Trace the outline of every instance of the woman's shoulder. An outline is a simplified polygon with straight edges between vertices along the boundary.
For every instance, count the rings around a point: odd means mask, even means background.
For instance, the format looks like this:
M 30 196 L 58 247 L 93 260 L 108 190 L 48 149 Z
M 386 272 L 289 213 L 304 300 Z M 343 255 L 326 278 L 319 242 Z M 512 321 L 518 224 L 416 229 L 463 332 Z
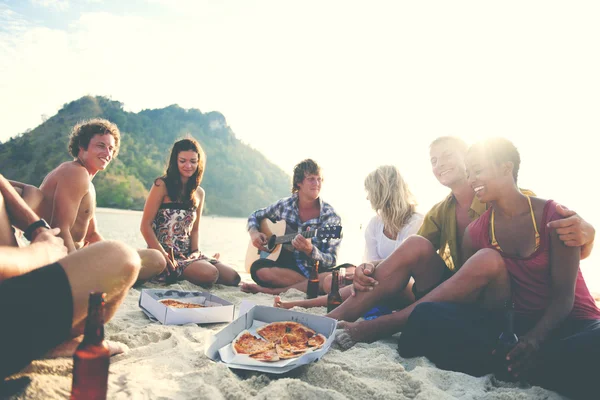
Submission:
M 383 230 L 383 221 L 382 221 L 380 216 L 378 215 L 374 215 L 369 221 L 367 224 L 366 231 L 367 231 L 371 232 L 375 230 L 379 227 Z
M 166 184 L 165 179 L 164 177 L 159 177 L 154 180 L 153 185 L 154 186 L 161 188 L 166 188 Z

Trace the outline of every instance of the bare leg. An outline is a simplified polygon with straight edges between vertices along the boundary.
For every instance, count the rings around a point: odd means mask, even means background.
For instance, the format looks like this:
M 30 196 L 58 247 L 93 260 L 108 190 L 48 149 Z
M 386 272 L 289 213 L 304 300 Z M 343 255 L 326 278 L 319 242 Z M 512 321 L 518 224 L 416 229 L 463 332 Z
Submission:
M 30 208 L 38 215 L 42 216 L 42 207 L 44 199 L 44 196 L 41 190 L 35 186 L 14 181 L 9 181 L 11 184 L 20 195 Z
M 276 296 L 274 300 L 274 307 L 289 309 L 295 307 L 311 308 L 314 307 L 325 307 L 327 304 L 327 295 L 323 295 L 313 299 L 305 299 L 286 302 L 287 301 L 282 301 L 280 296 Z M 390 302 L 392 308 L 396 309 L 405 307 L 415 301 L 414 295 L 412 292 L 412 283 L 400 294 L 400 298 L 394 300 Z M 351 286 L 344 286 L 339 291 L 343 301 L 344 301 L 351 296 L 352 290 Z M 325 277 L 324 286 L 326 282 L 331 280 L 330 276 Z
M 426 290 L 439 284 L 442 280 L 446 266 L 429 241 L 419 236 L 412 236 L 406 240 L 387 258 L 378 265 L 373 277 L 379 282 L 371 292 L 359 292 L 327 315 L 338 320 L 354 321 L 375 305 L 397 297 L 399 293 L 403 292 L 409 283 L 411 277 L 414 277 L 415 283 L 420 291 Z
M 166 267 L 166 261 L 162 254 L 158 250 L 152 249 L 140 249 L 136 251 L 140 257 L 141 261 L 141 268 L 138 277 L 138 283 L 146 281 L 161 273 Z
M 110 320 L 123 300 L 128 290 L 136 280 L 140 269 L 140 259 L 136 252 L 125 244 L 115 241 L 102 241 L 72 253 L 60 261 L 67 276 L 70 284 L 73 298 L 73 327 L 78 329 L 72 331 L 74 337 L 83 333 L 82 326 L 87 314 L 89 293 L 93 291 L 106 292 L 105 317 L 105 322 Z
M 194 284 L 199 285 L 211 285 L 215 283 L 219 278 L 219 270 L 213 265 L 209 262 L 204 260 L 197 260 L 187 266 L 183 272 L 183 278 Z
M 510 278 L 505 266 L 504 261 L 498 252 L 488 249 L 482 249 L 470 258 L 455 275 L 441 284 L 421 299 L 400 311 L 371 320 L 354 323 L 345 323 L 341 324 L 350 336 L 353 342 L 377 340 L 401 331 L 415 306 L 423 302 L 458 302 L 467 303 L 480 302 L 484 307 L 495 308 L 501 307 L 505 300 L 510 298 Z
M 295 307 L 311 308 L 314 307 L 323 307 L 327 306 L 327 295 L 323 295 L 312 299 L 305 299 L 293 301 L 286 302 L 282 301 L 280 296 L 276 296 L 274 300 L 274 307 L 288 309 Z
M 88 308 L 89 293 L 93 291 L 106 293 L 105 322 L 110 320 L 123 300 L 129 289 L 135 281 L 140 269 L 140 259 L 136 252 L 124 244 L 114 241 L 102 241 L 70 254 L 60 261 L 69 281 L 73 299 L 73 317 L 71 333 L 72 339 L 60 345 L 47 355 L 52 357 L 63 356 L 71 356 L 82 339 L 82 335 Z M 115 343 L 108 343 L 112 355 L 123 351 L 127 348 Z
M 4 197 L 0 194 L 0 245 L 5 246 L 17 247 L 18 246 L 10 220 L 6 207 Z
M 238 286 L 241 279 L 238 273 L 230 266 L 221 262 L 219 262 L 214 265 L 217 269 L 219 274 L 218 280 L 215 282 L 218 284 L 222 284 L 230 286 Z
M 279 270 L 293 273 L 292 277 L 296 277 L 298 280 L 294 283 L 285 287 L 268 288 L 252 283 L 244 283 L 240 286 L 242 291 L 248 293 L 253 293 L 280 294 L 290 289 L 295 289 L 306 292 L 307 284 L 308 280 L 302 275 L 289 269 L 273 267 L 275 268 L 263 268 L 257 271 L 257 274 L 262 281 L 263 276 L 268 277 L 275 276 Z M 332 274 L 329 272 L 326 272 L 319 274 L 319 292 L 322 293 L 323 291 L 324 280 Z

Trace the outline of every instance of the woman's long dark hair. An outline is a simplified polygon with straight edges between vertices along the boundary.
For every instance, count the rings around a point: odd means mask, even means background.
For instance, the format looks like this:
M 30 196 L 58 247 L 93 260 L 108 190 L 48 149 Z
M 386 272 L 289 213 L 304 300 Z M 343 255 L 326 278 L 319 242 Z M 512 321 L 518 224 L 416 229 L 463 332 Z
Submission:
M 196 199 L 194 195 L 202 180 L 206 162 L 206 156 L 200 144 L 194 138 L 186 138 L 175 142 L 172 148 L 166 173 L 158 179 L 162 179 L 165 183 L 168 195 L 172 202 L 180 202 L 186 204 L 191 204 L 196 205 Z M 184 189 L 182 184 L 178 166 L 178 154 L 183 151 L 195 151 L 198 155 L 198 166 L 196 172 L 190 177 Z

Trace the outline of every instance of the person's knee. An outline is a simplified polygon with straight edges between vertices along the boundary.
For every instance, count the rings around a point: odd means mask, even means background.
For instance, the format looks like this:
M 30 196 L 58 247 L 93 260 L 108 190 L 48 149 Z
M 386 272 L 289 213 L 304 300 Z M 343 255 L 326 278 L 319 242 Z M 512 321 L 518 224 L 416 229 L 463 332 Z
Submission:
M 492 275 L 497 275 L 506 273 L 506 266 L 504 261 L 500 253 L 495 250 L 491 249 L 481 249 L 474 255 L 473 261 L 476 261 L 477 267 L 481 270 L 483 270 Z
M 166 261 L 164 257 L 158 250 L 154 249 L 145 249 L 137 251 L 139 255 L 141 259 L 141 267 L 151 275 L 156 275 L 162 272 L 166 267 Z
M 274 275 L 271 270 L 270 268 L 262 268 L 256 271 L 256 276 L 262 281 L 267 282 L 271 282 L 274 277 Z
M 214 266 L 210 264 L 209 263 L 209 267 L 205 268 L 203 272 L 205 279 L 204 279 L 208 284 L 212 284 L 216 283 L 219 278 L 219 273 L 218 269 Z
M 238 286 L 241 281 L 241 278 L 239 274 L 235 271 L 233 271 L 233 275 L 231 280 L 228 283 L 232 285 L 233 286 Z
M 428 257 L 435 253 L 435 249 L 429 240 L 421 236 L 417 235 L 412 235 L 403 242 L 405 248 L 409 249 L 417 256 L 421 258 L 424 257 Z
M 141 260 L 136 250 L 122 242 L 111 240 L 105 240 L 94 245 L 102 247 L 97 249 L 103 253 L 101 254 L 110 255 L 112 266 L 107 263 L 106 268 L 114 268 L 113 272 L 129 280 L 135 280 L 140 272 L 141 264 Z

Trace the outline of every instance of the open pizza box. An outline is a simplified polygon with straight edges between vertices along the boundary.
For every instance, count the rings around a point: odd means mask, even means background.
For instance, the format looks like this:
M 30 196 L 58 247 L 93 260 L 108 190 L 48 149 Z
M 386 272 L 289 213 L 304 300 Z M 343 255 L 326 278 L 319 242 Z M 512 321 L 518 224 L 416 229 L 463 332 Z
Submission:
M 208 292 L 184 291 L 169 289 L 142 289 L 140 294 L 139 305 L 142 310 L 152 319 L 156 320 L 166 325 L 180 325 L 190 323 L 194 323 L 198 324 L 228 322 L 232 321 L 234 317 L 235 306 L 230 302 Z M 159 300 L 172 299 L 182 302 L 200 304 L 204 308 L 178 308 L 168 307 Z
M 246 311 L 243 305 L 240 309 L 240 316 L 219 332 L 211 337 L 207 344 L 205 355 L 214 361 L 225 363 L 229 368 L 251 370 L 276 374 L 282 374 L 301 366 L 318 360 L 326 354 L 334 340 L 334 334 L 337 324 L 336 320 L 327 317 L 266 306 L 255 306 Z M 255 360 L 245 355 L 235 354 L 231 348 L 232 341 L 242 332 L 246 330 L 257 336 L 256 329 L 266 324 L 278 321 L 292 321 L 300 323 L 325 336 L 326 340 L 320 349 L 306 352 L 297 358 L 270 362 L 266 362 Z

